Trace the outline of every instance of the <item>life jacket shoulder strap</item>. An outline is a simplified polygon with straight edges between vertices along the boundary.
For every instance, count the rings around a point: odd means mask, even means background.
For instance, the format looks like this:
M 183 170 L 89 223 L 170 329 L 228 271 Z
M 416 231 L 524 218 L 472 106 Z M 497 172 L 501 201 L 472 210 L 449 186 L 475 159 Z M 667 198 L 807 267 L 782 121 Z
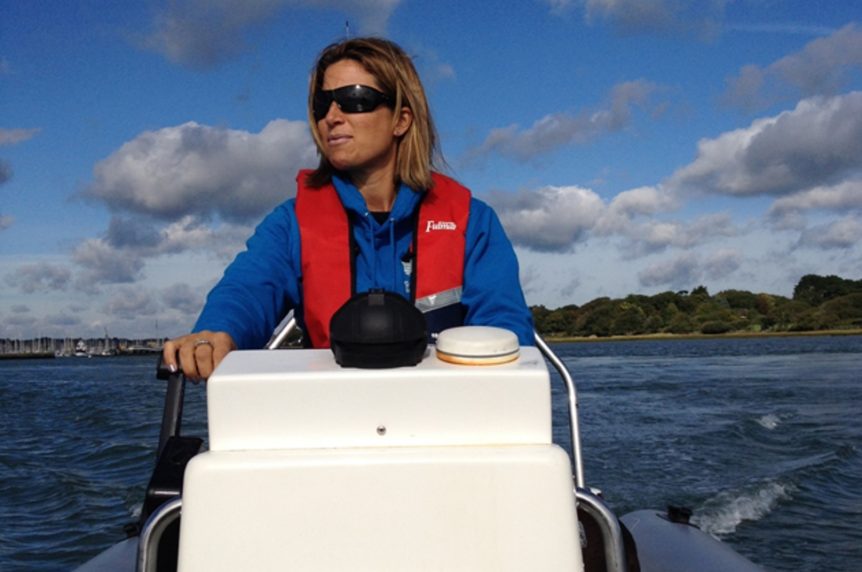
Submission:
M 302 291 L 305 325 L 312 347 L 322 348 L 329 347 L 329 321 L 336 310 L 352 295 L 352 246 L 348 216 L 332 184 L 317 188 L 308 187 L 304 182 L 311 171 L 302 170 L 297 177 L 296 213 L 300 231 Z

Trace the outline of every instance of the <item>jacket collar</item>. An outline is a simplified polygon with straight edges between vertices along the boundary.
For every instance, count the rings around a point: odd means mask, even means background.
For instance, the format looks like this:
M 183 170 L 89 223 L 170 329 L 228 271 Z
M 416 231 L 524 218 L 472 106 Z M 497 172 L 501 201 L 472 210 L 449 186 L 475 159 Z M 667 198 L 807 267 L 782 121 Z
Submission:
M 355 186 L 350 181 L 337 175 L 332 175 L 332 182 L 345 209 L 356 213 L 362 217 L 369 211 L 364 198 Z M 390 216 L 395 221 L 410 217 L 418 206 L 424 193 L 418 192 L 404 184 L 400 184 Z

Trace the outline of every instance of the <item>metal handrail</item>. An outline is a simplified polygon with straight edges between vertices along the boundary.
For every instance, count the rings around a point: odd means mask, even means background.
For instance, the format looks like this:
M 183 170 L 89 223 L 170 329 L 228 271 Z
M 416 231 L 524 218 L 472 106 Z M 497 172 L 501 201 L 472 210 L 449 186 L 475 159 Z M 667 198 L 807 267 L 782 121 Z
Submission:
M 565 365 L 538 333 L 534 331 L 534 338 L 537 346 L 545 358 L 553 365 L 564 381 L 567 391 L 569 415 L 570 434 L 574 467 L 575 486 L 581 488 L 586 488 L 583 463 L 579 426 L 577 394 L 573 378 Z
M 601 498 L 586 486 L 585 481 L 580 437 L 577 394 L 574 380 L 563 361 L 558 357 L 538 333 L 534 331 L 535 342 L 542 355 L 553 365 L 565 383 L 568 399 L 570 432 L 574 467 L 575 494 L 578 507 L 594 518 L 602 535 L 607 571 L 612 572 L 626 572 L 627 568 L 626 556 L 620 524 L 616 516 L 601 499 Z
M 292 331 L 296 328 L 297 324 L 296 318 L 294 316 L 294 311 L 290 310 L 283 320 L 279 324 L 274 331 L 269 341 L 264 348 L 269 349 L 278 349 L 283 342 Z
M 627 561 L 621 527 L 616 516 L 599 497 L 590 490 L 576 487 L 575 491 L 578 507 L 581 508 L 595 520 L 602 534 L 605 559 L 608 572 L 627 572 Z
M 182 498 L 177 496 L 159 506 L 149 517 L 141 530 L 137 554 L 136 572 L 156 572 L 158 563 L 158 552 L 161 539 L 167 527 L 180 517 L 182 504 Z

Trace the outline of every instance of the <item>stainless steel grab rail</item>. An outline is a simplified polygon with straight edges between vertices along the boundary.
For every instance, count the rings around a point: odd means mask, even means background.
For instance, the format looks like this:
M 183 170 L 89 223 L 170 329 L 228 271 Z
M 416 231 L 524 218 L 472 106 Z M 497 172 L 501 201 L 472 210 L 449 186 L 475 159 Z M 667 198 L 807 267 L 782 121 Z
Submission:
M 620 524 L 616 516 L 599 497 L 586 486 L 581 448 L 576 387 L 573 379 L 565 364 L 536 331 L 534 337 L 537 346 L 542 354 L 555 368 L 565 383 L 568 398 L 570 433 L 572 444 L 572 453 L 574 468 L 575 494 L 578 507 L 582 509 L 596 521 L 602 534 L 606 565 L 608 572 L 626 572 L 627 568 L 626 556 Z
M 161 539 L 168 526 L 181 516 L 182 497 L 177 496 L 159 506 L 149 517 L 141 530 L 138 547 L 136 568 L 136 572 L 156 572 L 158 563 L 158 552 Z
M 564 381 L 567 391 L 569 415 L 570 434 L 574 467 L 575 486 L 581 488 L 586 488 L 580 438 L 577 395 L 576 389 L 573 378 L 565 365 L 538 333 L 534 331 L 534 338 L 537 346 L 545 358 L 553 365 Z
M 279 324 L 274 331 L 270 339 L 265 346 L 266 349 L 278 349 L 283 342 L 292 331 L 296 328 L 297 324 L 296 320 L 294 316 L 294 311 L 290 310 L 283 320 Z
M 627 562 L 621 527 L 616 516 L 599 497 L 590 490 L 575 487 L 575 493 L 579 508 L 581 508 L 595 520 L 598 525 L 602 535 L 606 567 L 609 572 L 627 572 Z

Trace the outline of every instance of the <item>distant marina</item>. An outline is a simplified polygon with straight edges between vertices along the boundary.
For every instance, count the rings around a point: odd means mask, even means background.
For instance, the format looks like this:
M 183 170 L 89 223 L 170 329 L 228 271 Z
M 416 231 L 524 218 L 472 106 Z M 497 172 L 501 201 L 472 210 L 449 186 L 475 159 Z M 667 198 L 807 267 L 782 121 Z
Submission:
M 125 338 L 114 338 L 106 336 L 101 338 L 49 338 L 45 337 L 21 340 L 17 339 L 0 339 L 0 359 L 33 359 L 56 358 L 89 358 L 147 354 L 160 352 L 164 343 L 164 338 L 129 339 Z

